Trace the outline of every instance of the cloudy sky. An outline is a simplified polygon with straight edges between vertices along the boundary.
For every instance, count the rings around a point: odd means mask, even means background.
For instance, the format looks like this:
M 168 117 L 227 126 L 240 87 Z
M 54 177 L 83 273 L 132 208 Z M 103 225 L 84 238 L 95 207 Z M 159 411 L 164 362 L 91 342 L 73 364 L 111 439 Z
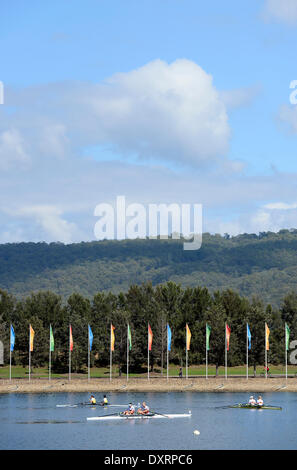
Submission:
M 31 241 L 61 241 L 66 243 L 94 239 L 95 206 L 100 203 L 114 203 L 117 195 L 125 195 L 128 203 L 203 203 L 203 231 L 235 234 L 297 227 L 297 78 L 296 61 L 297 39 L 297 0 L 208 0 L 54 0 L 41 2 L 37 0 L 17 0 L 1 4 L 0 27 L 1 60 L 0 79 L 4 85 L 4 104 L 0 104 L 0 242 Z

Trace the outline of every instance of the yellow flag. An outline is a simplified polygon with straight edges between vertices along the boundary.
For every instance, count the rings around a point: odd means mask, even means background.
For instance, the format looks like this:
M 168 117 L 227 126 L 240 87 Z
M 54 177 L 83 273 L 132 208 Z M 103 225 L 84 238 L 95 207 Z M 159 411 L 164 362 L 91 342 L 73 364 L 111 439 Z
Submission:
M 188 324 L 186 324 L 186 346 L 187 350 L 190 350 L 191 334 L 190 330 L 188 326 Z
M 30 326 L 30 352 L 34 351 L 33 350 L 33 346 L 34 338 L 35 333 L 31 325 Z
M 115 328 L 111 323 L 111 351 L 114 351 L 115 336 L 114 333 Z
M 265 347 L 267 352 L 269 349 L 269 337 L 270 331 L 268 327 L 267 323 L 265 323 Z

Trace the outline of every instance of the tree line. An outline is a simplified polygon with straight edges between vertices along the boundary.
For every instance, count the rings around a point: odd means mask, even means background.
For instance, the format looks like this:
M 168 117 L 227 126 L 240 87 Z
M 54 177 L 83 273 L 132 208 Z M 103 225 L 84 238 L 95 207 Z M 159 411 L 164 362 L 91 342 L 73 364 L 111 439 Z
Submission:
M 28 361 L 29 324 L 35 331 L 34 350 L 31 356 L 32 367 L 47 366 L 49 353 L 49 329 L 51 324 L 55 341 L 55 349 L 52 355 L 52 371 L 62 373 L 68 371 L 69 323 L 72 327 L 74 345 L 72 355 L 72 366 L 74 372 L 85 372 L 87 367 L 88 345 L 88 325 L 90 325 L 94 336 L 91 354 L 91 366 L 102 367 L 109 365 L 110 338 L 110 323 L 115 326 L 115 349 L 113 355 L 113 363 L 123 370 L 126 364 L 127 324 L 129 323 L 132 335 L 132 349 L 129 354 L 130 372 L 140 372 L 145 370 L 147 363 L 147 325 L 150 324 L 154 335 L 150 359 L 151 368 L 156 370 L 165 364 L 167 343 L 166 336 L 166 327 L 168 322 L 172 332 L 170 362 L 183 367 L 185 360 L 186 334 L 185 325 L 189 325 L 192 334 L 190 351 L 188 356 L 189 364 L 205 364 L 205 326 L 207 322 L 211 327 L 209 362 L 217 367 L 224 365 L 225 329 L 225 321 L 231 328 L 230 347 L 228 355 L 229 367 L 244 364 L 246 360 L 246 323 L 248 322 L 252 337 L 252 345 L 249 355 L 249 364 L 255 367 L 264 365 L 265 321 L 270 327 L 270 347 L 268 358 L 269 364 L 283 364 L 285 347 L 284 330 L 285 322 L 289 325 L 292 339 L 296 338 L 297 328 L 297 294 L 293 292 L 286 295 L 280 307 L 276 309 L 257 298 L 250 300 L 229 289 L 212 293 L 206 288 L 200 286 L 184 288 L 172 281 L 155 287 L 150 283 L 140 285 L 132 285 L 127 292 L 118 294 L 99 292 L 91 300 L 78 293 L 72 293 L 64 303 L 61 296 L 49 291 L 42 291 L 31 294 L 20 301 L 4 290 L 0 290 L 0 339 L 4 345 L 4 355 L 5 363 L 9 363 L 10 331 L 11 323 L 15 332 L 15 345 L 12 357 L 12 364 L 27 367 Z

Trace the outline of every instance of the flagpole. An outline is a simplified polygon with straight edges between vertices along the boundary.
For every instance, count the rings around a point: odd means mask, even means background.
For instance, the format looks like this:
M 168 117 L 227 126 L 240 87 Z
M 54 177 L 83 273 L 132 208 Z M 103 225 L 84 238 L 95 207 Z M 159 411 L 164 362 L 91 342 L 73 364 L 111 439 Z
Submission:
M 11 324 L 10 327 L 10 370 L 9 379 L 11 382 Z
M 149 327 L 148 330 L 148 381 L 150 379 L 149 372 Z
M 49 382 L 51 379 L 51 324 L 50 326 L 50 334 L 49 349 Z
M 225 378 L 227 381 L 227 334 L 226 325 L 227 325 L 225 322 Z
M 110 330 L 110 381 L 112 381 L 112 344 L 111 346 L 112 340 L 112 325 L 111 323 Z
M 248 323 L 246 326 L 246 355 L 247 359 L 246 374 L 246 378 L 248 381 Z
M 186 325 L 186 380 L 188 375 L 187 366 L 187 323 Z
M 207 323 L 206 325 L 206 379 L 208 379 L 208 355 L 207 340 Z
M 31 368 L 31 350 L 30 345 L 31 335 L 30 326 L 29 328 L 29 380 L 30 382 Z
M 127 324 L 127 371 L 126 376 L 127 376 L 126 378 L 128 382 L 129 379 L 129 324 Z
M 89 324 L 88 327 L 88 381 L 90 381 L 90 337 Z
M 267 328 L 267 326 L 265 322 L 265 368 L 266 366 L 265 373 L 265 377 L 267 380 L 267 362 L 268 364 L 267 357 L 267 330 L 266 332 Z
M 161 375 L 163 378 L 163 368 L 164 364 L 163 357 L 164 350 L 163 337 L 163 317 L 162 315 L 161 326 Z
M 69 324 L 69 381 L 71 381 L 71 339 L 70 332 L 71 334 L 70 326 Z
M 169 366 L 168 362 L 169 358 L 168 343 L 168 338 L 169 340 L 168 335 L 168 323 L 167 326 L 167 380 L 168 382 L 168 378 L 169 374 L 168 375 L 169 370 Z
M 286 375 L 286 382 L 287 380 L 287 325 L 285 322 L 285 359 Z

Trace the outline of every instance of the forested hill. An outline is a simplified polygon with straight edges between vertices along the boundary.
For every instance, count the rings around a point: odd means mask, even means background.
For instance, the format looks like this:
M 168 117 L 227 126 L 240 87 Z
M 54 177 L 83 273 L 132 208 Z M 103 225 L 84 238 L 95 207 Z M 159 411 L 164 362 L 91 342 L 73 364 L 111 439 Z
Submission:
M 139 284 L 150 281 L 155 285 L 171 280 L 184 286 L 206 286 L 211 290 L 233 288 L 245 296 L 259 295 L 264 301 L 277 305 L 288 291 L 296 290 L 297 282 L 297 230 L 283 230 L 277 233 L 267 232 L 258 235 L 246 234 L 233 237 L 204 234 L 201 250 L 184 252 L 181 240 L 138 240 L 87 242 L 66 245 L 59 243 L 30 243 L 4 244 L 0 245 L 0 287 L 20 297 L 39 290 L 51 290 L 65 298 L 75 291 L 89 297 L 100 291 L 111 291 L 115 293 L 128 290 L 130 284 Z

